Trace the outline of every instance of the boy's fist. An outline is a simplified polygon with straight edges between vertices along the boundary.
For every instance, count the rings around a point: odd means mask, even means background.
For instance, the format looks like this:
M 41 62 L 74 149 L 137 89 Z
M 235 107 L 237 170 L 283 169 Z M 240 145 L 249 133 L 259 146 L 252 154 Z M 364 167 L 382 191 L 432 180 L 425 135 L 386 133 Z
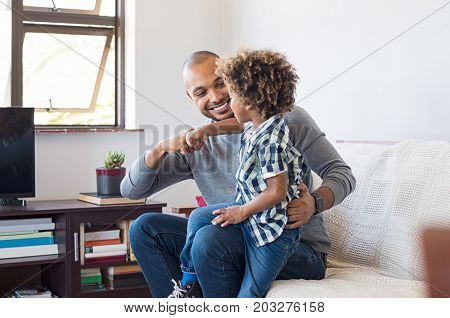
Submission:
M 206 141 L 208 137 L 205 131 L 201 128 L 197 129 L 194 129 L 189 131 L 186 135 L 186 143 L 194 150 L 199 150 L 203 148 L 204 146 L 204 141 Z

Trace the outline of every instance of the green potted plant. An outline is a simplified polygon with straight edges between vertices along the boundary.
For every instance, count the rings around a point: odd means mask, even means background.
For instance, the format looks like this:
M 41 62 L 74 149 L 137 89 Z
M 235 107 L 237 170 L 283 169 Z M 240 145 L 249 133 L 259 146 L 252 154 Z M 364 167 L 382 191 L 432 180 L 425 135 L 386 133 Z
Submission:
M 122 165 L 125 159 L 125 155 L 123 152 L 113 151 L 109 151 L 107 154 L 106 159 L 104 163 L 105 166 L 96 169 L 97 183 L 97 195 L 106 195 L 115 196 L 120 195 L 120 184 L 122 180 L 125 176 L 126 169 Z

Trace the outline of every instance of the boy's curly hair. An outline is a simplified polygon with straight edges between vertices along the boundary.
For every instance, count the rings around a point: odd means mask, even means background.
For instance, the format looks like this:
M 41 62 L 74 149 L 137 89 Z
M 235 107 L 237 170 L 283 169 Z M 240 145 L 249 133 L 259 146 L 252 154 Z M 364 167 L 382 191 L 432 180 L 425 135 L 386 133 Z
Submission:
M 238 96 L 243 105 L 251 105 L 256 111 L 267 119 L 276 114 L 288 112 L 294 107 L 296 85 L 299 79 L 294 68 L 283 54 L 269 50 L 252 50 L 240 49 L 235 56 L 218 59 L 216 73 L 218 76 L 222 77 L 230 91 Z

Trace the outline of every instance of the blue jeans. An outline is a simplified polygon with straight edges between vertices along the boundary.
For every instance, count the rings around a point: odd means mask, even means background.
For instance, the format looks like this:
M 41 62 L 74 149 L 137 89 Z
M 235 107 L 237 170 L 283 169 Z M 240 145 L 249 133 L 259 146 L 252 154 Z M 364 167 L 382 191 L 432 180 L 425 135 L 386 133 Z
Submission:
M 281 236 L 274 241 L 263 246 L 258 247 L 250 234 L 251 230 L 247 222 L 243 222 L 236 225 L 229 225 L 241 229 L 244 238 L 245 252 L 245 263 L 246 263 L 242 285 L 237 297 L 249 298 L 264 297 L 267 291 L 299 243 L 302 229 L 284 230 Z M 195 267 L 192 252 L 192 246 L 196 235 L 203 227 L 211 225 L 212 220 L 216 217 L 212 212 L 218 209 L 225 208 L 232 205 L 240 204 L 231 202 L 206 206 L 195 210 L 190 216 L 188 223 L 186 244 L 181 253 L 181 268 L 182 272 L 191 273 L 195 274 Z
M 132 225 L 130 229 L 130 235 L 131 245 L 149 286 L 153 297 L 163 298 L 172 293 L 173 289 L 171 279 L 180 280 L 182 276 L 180 257 L 181 252 L 186 242 L 188 219 L 160 213 L 148 213 L 139 217 Z M 192 254 L 195 268 L 203 293 L 204 297 L 237 297 L 241 287 L 245 272 L 245 249 L 243 232 L 239 228 L 232 226 L 222 228 L 211 224 L 201 229 L 196 235 L 192 245 Z M 326 268 L 321 253 L 317 252 L 301 241 L 288 260 L 276 279 L 311 279 L 318 280 L 324 277 Z

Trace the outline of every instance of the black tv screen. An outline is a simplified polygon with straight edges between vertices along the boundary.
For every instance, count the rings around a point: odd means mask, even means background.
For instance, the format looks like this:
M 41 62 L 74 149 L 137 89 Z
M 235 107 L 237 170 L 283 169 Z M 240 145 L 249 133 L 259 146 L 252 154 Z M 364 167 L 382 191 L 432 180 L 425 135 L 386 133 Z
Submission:
M 0 198 L 14 198 L 35 197 L 35 148 L 34 125 L 34 109 L 30 108 L 10 107 L 5 108 L 0 108 Z

